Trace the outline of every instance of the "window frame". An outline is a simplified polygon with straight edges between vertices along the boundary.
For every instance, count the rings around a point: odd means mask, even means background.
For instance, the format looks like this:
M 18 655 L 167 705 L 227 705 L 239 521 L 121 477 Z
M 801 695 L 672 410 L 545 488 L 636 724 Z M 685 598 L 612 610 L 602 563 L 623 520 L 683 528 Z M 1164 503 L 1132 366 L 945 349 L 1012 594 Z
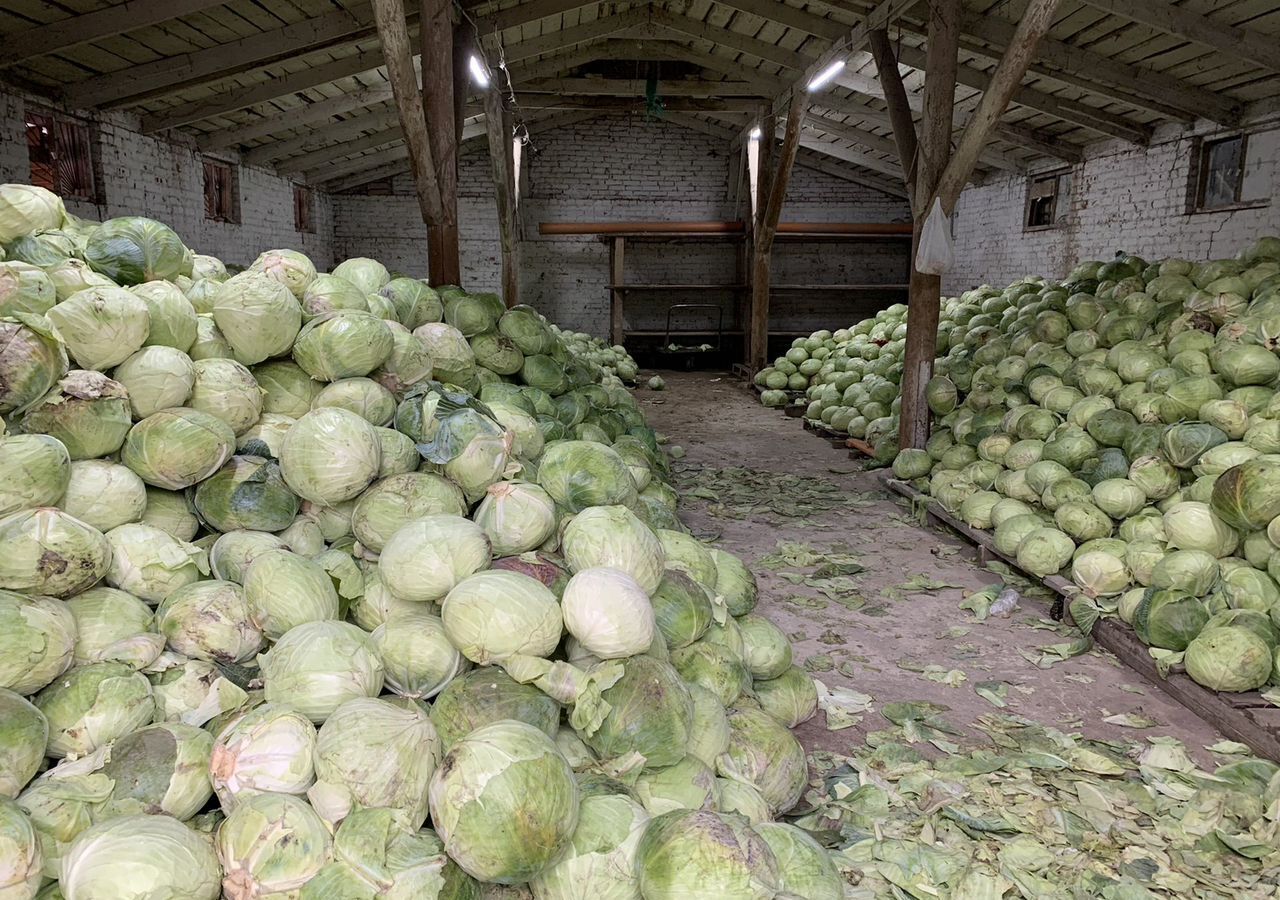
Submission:
M 27 147 L 28 173 L 30 183 L 49 189 L 65 200 L 84 202 L 96 205 L 101 203 L 101 181 L 98 166 L 98 144 L 96 131 L 91 122 L 44 107 L 28 106 L 23 109 L 24 139 Z M 34 120 L 40 120 L 40 126 L 49 139 L 51 178 L 37 178 L 32 152 L 31 131 L 35 124 Z M 72 135 L 70 153 L 63 147 L 64 136 L 68 133 Z M 71 159 L 71 172 L 59 162 L 66 156 Z M 71 183 L 63 179 L 70 173 Z
M 1235 131 L 1197 137 L 1189 179 L 1187 215 L 1215 214 L 1268 207 L 1272 201 L 1268 198 L 1247 200 L 1242 198 L 1249 153 L 1249 140 L 1257 132 Z M 1240 140 L 1239 168 L 1234 189 L 1234 200 L 1230 203 L 1214 206 L 1205 206 L 1205 194 L 1209 181 L 1211 152 L 1213 147 L 1232 140 Z
M 1070 209 L 1070 195 L 1074 185 L 1073 171 L 1071 167 L 1062 167 L 1028 175 L 1022 220 L 1023 232 L 1038 232 L 1056 229 L 1068 224 L 1066 219 Z M 1053 213 L 1048 223 L 1033 225 L 1030 221 L 1033 203 L 1045 195 L 1035 193 L 1036 184 L 1050 180 L 1054 183 L 1051 196 L 1053 201 Z M 1063 191 L 1063 176 L 1070 178 L 1067 190 Z M 1060 205 L 1065 198 L 1066 206 L 1060 209 Z
M 204 156 L 202 160 L 202 187 L 204 203 L 204 221 L 236 225 L 240 224 L 241 216 L 238 176 L 238 166 L 225 160 Z M 227 210 L 216 209 L 217 200 L 210 196 L 210 171 L 222 171 L 226 173 L 226 186 L 223 195 L 226 199 Z M 210 207 L 212 199 L 214 207 Z
M 311 187 L 304 184 L 292 184 L 293 195 L 294 229 L 301 234 L 316 234 L 315 213 L 315 194 Z

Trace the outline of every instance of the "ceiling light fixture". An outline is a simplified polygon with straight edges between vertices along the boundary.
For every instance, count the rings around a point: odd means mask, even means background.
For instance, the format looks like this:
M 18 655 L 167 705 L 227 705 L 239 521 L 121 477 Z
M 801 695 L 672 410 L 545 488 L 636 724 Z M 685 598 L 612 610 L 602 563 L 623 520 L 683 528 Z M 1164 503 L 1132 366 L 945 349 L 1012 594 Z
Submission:
M 828 85 L 843 69 L 846 64 L 844 60 L 836 60 L 829 65 L 811 79 L 806 88 L 807 91 L 812 93 Z

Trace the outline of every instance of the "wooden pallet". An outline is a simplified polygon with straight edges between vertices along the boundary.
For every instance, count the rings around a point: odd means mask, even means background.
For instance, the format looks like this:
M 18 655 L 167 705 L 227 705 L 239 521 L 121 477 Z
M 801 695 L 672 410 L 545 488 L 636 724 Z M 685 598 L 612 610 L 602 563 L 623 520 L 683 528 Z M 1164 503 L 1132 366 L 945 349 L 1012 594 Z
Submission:
M 1095 640 L 1127 665 L 1228 737 L 1247 745 L 1258 755 L 1280 762 L 1280 709 L 1268 703 L 1257 691 L 1241 693 L 1221 693 L 1202 687 L 1185 674 L 1174 673 L 1162 678 L 1145 645 L 1127 624 L 1117 619 L 1101 619 L 1095 624 L 1092 634 Z M 905 482 L 895 479 L 890 471 L 879 476 L 888 489 L 923 505 L 930 519 L 947 526 L 964 537 L 976 546 L 980 563 L 995 557 L 1021 570 L 1015 559 L 996 550 L 991 532 L 970 527 L 945 510 L 941 505 Z M 1079 591 L 1072 582 L 1058 575 L 1040 578 L 1022 571 L 1061 597 L 1064 604 Z
M 805 419 L 804 424 L 805 429 L 827 441 L 834 447 L 838 449 L 846 449 L 847 434 L 836 431 L 823 423 Z

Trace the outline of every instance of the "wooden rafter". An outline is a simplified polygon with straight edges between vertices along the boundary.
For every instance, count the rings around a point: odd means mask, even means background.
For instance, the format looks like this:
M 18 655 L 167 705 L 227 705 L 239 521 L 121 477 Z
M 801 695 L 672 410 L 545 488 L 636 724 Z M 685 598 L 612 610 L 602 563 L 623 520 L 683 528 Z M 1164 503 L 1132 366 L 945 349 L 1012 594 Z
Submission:
M 348 77 L 374 76 L 383 64 L 383 54 L 380 46 L 332 62 L 306 67 L 297 72 L 284 75 L 247 88 L 239 86 L 230 87 L 211 96 L 143 117 L 140 124 L 142 134 L 150 134 L 238 111 Z
M 1258 34 L 1243 28 L 1229 25 L 1161 0 L 1084 0 L 1088 5 L 1148 26 L 1191 42 L 1217 50 L 1235 59 L 1241 59 L 1272 72 L 1280 72 L 1280 49 L 1275 36 Z
M 529 92 L 608 96 L 644 96 L 648 84 L 641 79 L 586 78 L 556 78 L 520 82 L 520 90 Z M 659 98 L 678 97 L 760 97 L 760 87 L 757 83 L 733 81 L 680 80 L 659 81 L 657 87 Z
M 394 143 L 403 141 L 403 129 L 398 124 L 354 139 L 331 144 L 303 154 L 289 158 L 275 166 L 277 173 L 284 175 L 316 169 L 326 163 Z
M 377 111 L 356 116 L 319 128 L 310 129 L 295 137 L 258 146 L 243 152 L 241 156 L 242 162 L 249 165 L 261 165 L 321 149 L 357 138 L 366 133 L 385 129 L 399 124 L 398 114 L 394 109 Z
M 9 67 L 36 57 L 57 53 L 88 43 L 146 27 L 222 5 L 227 0 L 127 0 L 125 2 L 6 35 L 4 39 L 6 52 L 0 63 L 0 68 Z
M 1229 126 L 1240 119 L 1241 104 L 1229 97 L 1197 86 L 1149 67 L 1125 63 L 1099 53 L 1047 37 L 1040 42 L 1037 58 L 1028 69 L 1032 73 L 1175 120 L 1197 115 Z M 998 61 L 1012 39 L 1015 24 L 990 13 L 967 10 L 962 12 L 960 45 L 962 49 Z M 922 1 L 910 15 L 899 19 L 902 30 L 924 36 L 927 5 Z M 857 7 L 841 0 L 814 0 L 822 5 L 848 11 Z
M 881 178 L 875 173 L 840 163 L 847 162 L 820 150 L 807 151 L 802 143 L 795 164 L 854 183 L 863 185 L 893 196 L 905 198 L 905 192 L 901 186 L 888 179 Z M 732 145 L 739 133 L 740 123 L 735 119 L 739 129 L 718 124 L 688 113 L 667 113 L 662 120 L 718 138 Z
M 1063 99 L 1033 88 L 1022 87 L 1015 96 L 1014 103 L 1090 129 L 1106 136 L 1119 138 L 1137 144 L 1148 143 L 1151 129 L 1132 122 L 1121 116 L 1096 109 L 1080 102 Z M 800 30 L 825 40 L 836 41 L 851 34 L 848 26 L 813 13 L 770 0 L 715 0 L 720 4 Z M 961 64 L 957 71 L 958 83 L 980 91 L 985 90 L 990 77 L 982 70 Z M 898 62 L 922 71 L 925 67 L 925 51 L 904 46 L 899 49 Z M 886 4 L 882 2 L 867 14 L 869 22 L 874 13 Z M 911 0 L 905 0 L 900 6 L 908 9 L 915 4 Z M 833 54 L 829 49 L 820 59 L 826 59 Z M 822 67 L 814 63 L 815 69 Z
M 89 108 L 113 105 L 147 98 L 220 77 L 344 40 L 348 42 L 371 36 L 375 31 L 371 4 L 365 2 L 353 3 L 350 10 L 339 10 L 205 49 L 126 68 L 120 71 L 92 77 L 68 86 L 62 94 L 66 103 L 77 108 Z
M 802 70 L 812 62 L 814 57 L 738 33 L 728 28 L 716 29 L 690 17 L 659 9 L 654 11 L 650 28 L 657 28 L 656 39 L 674 39 L 682 37 L 711 42 L 721 47 L 791 69 Z M 1069 161 L 1079 160 L 1079 150 L 1069 143 L 1045 141 L 1029 130 L 1003 126 L 993 135 L 999 139 L 1038 154 Z M 856 116 L 889 124 L 888 114 L 841 98 L 832 93 L 821 96 L 821 104 L 842 115 Z M 885 100 L 883 85 L 864 76 L 852 78 L 847 74 L 838 80 L 841 86 L 879 100 Z M 773 76 L 765 76 L 752 67 L 716 56 L 711 58 L 737 67 L 732 70 L 739 78 L 773 79 L 775 96 L 785 85 Z M 840 25 L 797 10 L 802 15 L 783 14 L 792 22 L 806 22 L 810 29 L 819 29 L 814 20 L 826 23 L 822 28 L 825 35 Z M 995 152 L 983 161 L 1000 168 L 1006 168 L 1007 159 Z M 733 0 L 732 6 L 766 11 L 752 0 Z M 709 68 L 715 64 L 689 56 L 691 60 Z M 920 108 L 918 95 L 909 95 L 916 108 Z
M 1096 94 L 1171 118 L 1199 116 L 1220 124 L 1231 125 L 1239 121 L 1242 110 L 1241 104 L 1229 97 L 1199 87 L 1151 68 L 1125 63 L 1097 53 L 1046 37 L 1040 41 L 1036 59 L 1030 66 L 1030 71 Z M 961 40 L 965 49 L 997 59 L 1013 41 L 1016 25 L 998 17 L 966 11 L 962 16 L 961 31 L 989 44 L 991 49 L 983 49 L 977 42 Z

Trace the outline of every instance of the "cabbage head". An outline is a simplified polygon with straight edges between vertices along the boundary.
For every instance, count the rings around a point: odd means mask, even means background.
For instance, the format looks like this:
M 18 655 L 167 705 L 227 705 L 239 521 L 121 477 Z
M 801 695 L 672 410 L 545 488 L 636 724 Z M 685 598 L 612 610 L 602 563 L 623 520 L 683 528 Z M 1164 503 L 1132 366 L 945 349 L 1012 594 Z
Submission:
M 625 658 L 644 652 L 653 643 L 656 627 L 654 608 L 646 592 L 629 574 L 614 568 L 585 568 L 575 573 L 564 590 L 562 601 L 565 628 L 588 652 L 601 659 Z
M 1148 589 L 1135 614 L 1133 625 L 1138 637 L 1150 646 L 1176 651 L 1183 651 L 1201 631 L 1209 619 L 1209 612 L 1197 597 L 1184 591 L 1175 589 Z
M 499 667 L 490 666 L 473 670 L 453 679 L 435 699 L 431 707 L 430 715 L 444 748 L 448 749 L 461 739 L 483 726 L 506 720 L 513 720 L 529 724 L 550 737 L 557 733 L 561 716 L 560 704 L 535 686 L 516 682 Z
M 538 580 L 515 572 L 492 570 L 470 575 L 459 581 L 446 595 L 441 605 L 441 616 L 447 637 L 467 658 L 481 665 L 495 663 L 515 655 L 549 657 L 559 643 L 564 627 L 561 609 L 553 593 Z
M 370 637 L 354 625 L 333 621 L 314 621 L 297 626 L 284 634 L 259 661 L 265 685 L 265 698 L 268 703 L 290 706 L 319 725 L 347 700 L 363 696 L 376 697 L 383 685 L 384 670 Z
M 409 522 L 394 532 L 384 546 L 379 559 L 379 571 L 383 584 L 399 599 L 415 602 L 439 602 L 461 581 L 487 567 L 491 558 L 490 543 L 479 525 L 455 515 L 429 515 Z
M 538 482 L 559 505 L 574 513 L 578 513 L 590 506 L 633 505 L 637 496 L 630 472 L 622 458 L 609 447 L 591 441 L 564 441 L 548 447 L 539 461 Z
M 780 874 L 777 860 L 765 840 L 752 829 L 745 818 L 703 810 L 676 810 L 653 819 L 641 839 L 637 856 L 640 890 L 646 900 L 675 900 L 695 896 L 718 897 L 727 900 L 752 900 L 777 896 L 780 888 Z
M 280 454 L 281 470 L 286 483 L 298 496 L 315 503 L 328 506 L 355 498 L 377 477 L 381 464 L 381 445 L 374 427 L 358 415 L 343 409 L 324 407 L 306 414 L 294 424 L 284 438 Z
M 412 827 L 421 827 L 427 816 L 427 788 L 442 755 L 436 731 L 424 708 L 416 704 L 363 697 L 352 699 L 339 706 L 319 728 L 315 751 L 316 782 L 307 793 L 319 815 L 332 825 L 342 821 L 353 809 L 371 807 L 389 808 L 401 812 Z
M 649 822 L 649 815 L 641 806 L 627 796 L 615 794 L 586 796 L 580 801 L 578 822 L 567 850 L 549 867 L 530 882 L 536 896 L 550 900 L 570 900 L 581 897 L 590 897 L 594 900 L 634 900 L 637 896 L 636 856 L 640 840 Z
M 431 817 L 450 857 L 467 873 L 481 881 L 511 884 L 523 883 L 545 871 L 569 845 L 578 823 L 579 795 L 573 772 L 549 736 L 529 725 L 513 721 L 501 721 L 477 729 L 452 746 L 432 779 L 429 795 Z M 515 821 L 522 823 L 519 829 L 509 827 Z
M 122 884 L 139 897 L 182 897 L 186 900 L 216 900 L 221 894 L 221 871 L 217 857 L 207 836 L 168 816 L 139 814 L 110 819 L 96 824 L 80 833 L 62 857 L 59 887 L 66 898 L 83 898 L 117 896 Z
M 180 275 L 191 275 L 191 263 L 187 256 L 188 251 L 176 233 L 165 224 L 138 215 L 107 220 L 91 230 L 84 248 L 83 257 L 93 269 L 119 285 L 128 286 L 155 281 L 172 281 Z
M 574 516 L 564 528 L 561 538 L 562 553 L 571 571 L 577 572 L 590 568 L 607 567 L 625 572 L 647 593 L 654 593 L 663 577 L 666 556 L 659 538 L 625 506 L 591 506 Z
M 1196 682 L 1212 690 L 1234 692 L 1250 691 L 1263 687 L 1270 679 L 1274 653 L 1263 639 L 1247 628 L 1235 626 L 1207 627 L 1187 645 L 1184 658 L 1187 674 Z

